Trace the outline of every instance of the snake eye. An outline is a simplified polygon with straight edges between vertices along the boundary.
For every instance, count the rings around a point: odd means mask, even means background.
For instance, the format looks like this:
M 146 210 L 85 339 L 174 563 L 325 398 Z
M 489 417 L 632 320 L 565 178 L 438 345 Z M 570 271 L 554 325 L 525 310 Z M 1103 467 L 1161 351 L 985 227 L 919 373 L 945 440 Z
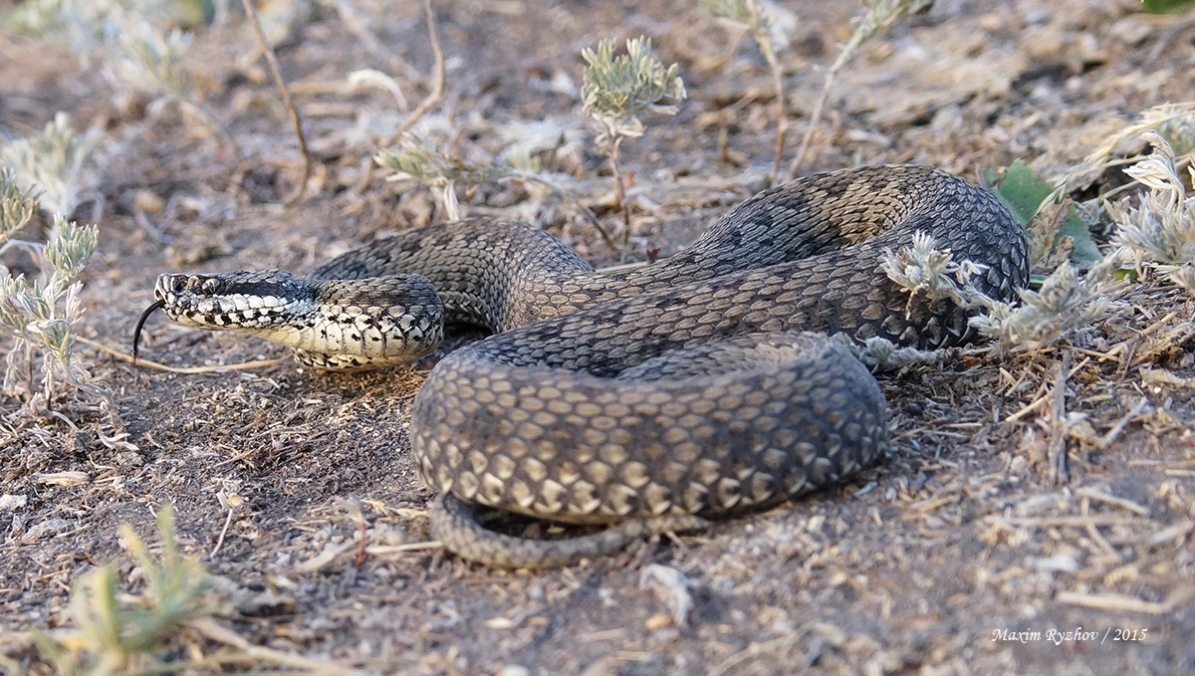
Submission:
M 219 292 L 221 287 L 219 280 L 212 278 L 204 280 L 201 286 L 201 291 L 207 295 L 213 295 Z

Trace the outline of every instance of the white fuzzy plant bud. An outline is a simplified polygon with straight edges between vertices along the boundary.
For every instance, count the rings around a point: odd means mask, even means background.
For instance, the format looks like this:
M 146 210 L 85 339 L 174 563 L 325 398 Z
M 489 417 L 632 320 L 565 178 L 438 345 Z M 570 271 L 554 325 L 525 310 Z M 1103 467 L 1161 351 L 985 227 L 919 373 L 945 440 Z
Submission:
M 1122 204 L 1107 204 L 1108 212 L 1118 227 L 1112 242 L 1136 260 L 1138 266 L 1152 268 L 1195 295 L 1195 271 L 1191 268 L 1195 260 L 1195 196 L 1188 196 L 1176 167 L 1175 154 L 1169 143 L 1157 132 L 1149 131 L 1145 136 L 1153 148 L 1153 154 L 1125 171 L 1148 190 L 1133 207 Z M 1188 168 L 1194 181 L 1195 169 Z

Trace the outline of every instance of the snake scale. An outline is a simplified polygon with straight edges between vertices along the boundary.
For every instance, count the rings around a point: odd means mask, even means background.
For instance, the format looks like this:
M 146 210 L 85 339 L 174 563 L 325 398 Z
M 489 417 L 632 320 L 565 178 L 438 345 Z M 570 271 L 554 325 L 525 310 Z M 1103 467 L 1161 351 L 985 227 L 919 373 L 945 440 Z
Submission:
M 411 360 L 436 348 L 448 323 L 487 326 L 494 335 L 451 352 L 436 365 L 412 405 L 410 433 L 419 475 L 438 494 L 431 511 L 432 532 L 455 554 L 489 564 L 516 567 L 558 566 L 611 552 L 646 534 L 702 528 L 713 518 L 775 503 L 834 482 L 879 459 L 887 445 L 886 403 L 875 379 L 833 333 L 859 341 L 875 336 L 913 347 L 936 348 L 968 340 L 967 312 L 950 301 L 911 296 L 881 272 L 881 256 L 909 245 L 918 231 L 933 235 L 939 248 L 987 267 L 973 282 L 994 299 L 1012 300 L 1029 277 L 1025 232 L 991 193 L 946 172 L 917 165 L 866 167 L 814 175 L 766 190 L 731 209 L 688 248 L 659 263 L 615 273 L 599 273 L 558 239 L 530 225 L 482 218 L 412 229 L 343 255 L 300 278 L 282 271 L 162 275 L 135 332 L 134 347 L 145 319 L 159 307 L 180 324 L 247 333 L 292 347 L 298 361 L 320 369 L 374 367 Z M 481 525 L 479 511 L 509 511 L 549 521 L 606 526 L 597 532 L 564 539 L 533 539 L 502 534 Z

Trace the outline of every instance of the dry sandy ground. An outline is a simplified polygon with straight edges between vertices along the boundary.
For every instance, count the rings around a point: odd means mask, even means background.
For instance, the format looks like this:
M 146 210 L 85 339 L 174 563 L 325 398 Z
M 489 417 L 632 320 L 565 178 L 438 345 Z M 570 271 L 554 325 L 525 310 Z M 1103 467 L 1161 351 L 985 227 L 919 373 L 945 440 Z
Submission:
M 156 542 L 153 513 L 164 501 L 175 504 L 180 546 L 201 560 L 241 604 L 219 620 L 253 643 L 374 673 L 922 673 L 1163 674 L 1195 670 L 1193 405 L 1190 391 L 1173 384 L 1195 375 L 1184 326 L 1195 307 L 1182 292 L 1151 287 L 1139 290 L 1081 345 L 1021 358 L 980 350 L 881 377 L 897 435 L 890 459 L 845 486 L 690 537 L 642 544 L 614 557 L 554 572 L 502 571 L 472 565 L 426 546 L 428 492 L 416 478 L 406 441 L 407 408 L 426 370 L 317 377 L 286 361 L 252 371 L 181 374 L 138 368 L 84 345 L 94 382 L 112 391 L 114 420 L 86 398 L 60 403 L 62 419 L 9 413 L 0 421 L 0 494 L 25 497 L 23 506 L 0 513 L 0 647 L 24 668 L 45 671 L 22 631 L 64 625 L 71 582 L 100 562 L 114 561 L 135 592 L 138 584 L 116 534 L 122 522 Z M 123 351 L 162 271 L 284 268 L 302 272 L 337 253 L 438 216 L 427 192 L 364 175 L 374 138 L 390 133 L 403 119 L 390 92 L 345 87 L 347 73 L 370 67 L 393 75 L 413 104 L 426 93 L 433 58 L 418 2 L 356 2 L 363 33 L 326 7 L 303 20 L 278 50 L 318 161 L 308 198 L 284 207 L 298 173 L 294 137 L 249 33 L 239 24 L 198 36 L 189 58 L 205 102 L 225 124 L 252 167 L 238 189 L 230 149 L 179 107 L 150 102 L 53 45 L 0 36 L 0 131 L 29 136 L 61 110 L 106 136 L 95 158 L 96 192 L 75 216 L 100 223 L 100 246 L 87 272 L 82 336 Z M 1195 31 L 1173 19 L 1137 15 L 1134 1 L 1043 0 L 993 3 L 949 0 L 868 45 L 843 74 L 815 142 L 810 170 L 889 162 L 936 164 L 972 179 L 1022 158 L 1047 176 L 1064 172 L 1134 113 L 1195 92 Z M 513 141 L 543 129 L 566 143 L 544 162 L 611 226 L 609 180 L 578 102 L 582 49 L 602 37 L 651 36 L 663 60 L 679 63 L 690 95 L 675 118 L 653 118 L 647 136 L 626 143 L 624 163 L 633 174 L 633 260 L 654 247 L 671 254 L 732 204 L 757 190 L 771 160 L 773 108 L 767 67 L 753 44 L 686 1 L 554 2 L 440 0 L 436 4 L 448 72 L 445 98 L 424 121 L 431 135 L 469 161 L 493 161 Z M 782 57 L 795 137 L 803 133 L 826 68 L 851 32 L 852 2 L 788 3 L 796 21 Z M 509 183 L 461 192 L 466 211 L 538 221 L 602 264 L 618 262 L 568 203 Z M 177 367 L 285 357 L 285 351 L 253 340 L 181 329 L 158 317 L 148 327 L 145 356 Z M 684 575 L 691 610 L 678 622 L 675 598 L 647 578 L 667 568 Z M 215 646 L 188 634 L 170 643 L 193 658 Z M 1069 481 L 1050 471 L 1061 452 L 1069 459 Z M 1169 370 L 1180 380 L 1161 382 L 1148 370 Z M 1071 367 L 1060 380 L 1058 367 L 1069 348 Z

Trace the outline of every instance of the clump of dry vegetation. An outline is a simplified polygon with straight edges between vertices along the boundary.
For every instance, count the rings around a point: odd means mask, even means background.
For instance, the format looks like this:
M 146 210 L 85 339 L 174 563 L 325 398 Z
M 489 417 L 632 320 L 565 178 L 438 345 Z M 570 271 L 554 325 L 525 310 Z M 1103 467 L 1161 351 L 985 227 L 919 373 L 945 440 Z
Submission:
M 75 280 L 86 265 L 97 243 L 97 228 L 66 220 L 77 204 L 81 168 L 93 142 L 87 137 L 76 136 L 64 115 L 58 115 L 41 137 L 13 142 L 0 152 L 0 215 L 0 256 L 9 251 L 22 250 L 32 259 L 40 272 L 28 279 L 24 274 L 13 274 L 0 257 L 0 336 L 8 343 L 2 395 L 18 397 L 28 406 L 39 408 L 49 406 L 63 383 L 81 389 L 87 379 L 86 367 L 75 353 L 75 326 L 82 316 L 81 283 Z M 39 214 L 42 202 L 54 213 L 46 244 L 15 238 Z
M 41 654 L 61 676 L 104 676 L 111 674 L 176 672 L 194 670 L 212 674 L 231 668 L 250 668 L 263 665 L 288 668 L 310 674 L 356 674 L 353 668 L 325 661 L 310 659 L 254 645 L 220 624 L 216 617 L 229 612 L 230 596 L 224 583 L 209 574 L 197 559 L 180 554 L 176 539 L 173 508 L 168 503 L 159 507 L 157 520 L 161 554 L 153 556 L 148 545 L 127 524 L 120 527 L 121 542 L 137 567 L 129 577 L 140 581 L 141 593 L 133 594 L 121 591 L 120 576 L 115 565 L 108 563 L 92 569 L 77 579 L 71 590 L 69 612 L 74 627 L 50 632 L 34 630 L 32 638 Z M 0 667 L 7 666 L 0 657 Z
M 673 116 L 677 111 L 676 106 L 662 103 L 665 99 L 682 100 L 687 96 L 677 63 L 666 68 L 651 53 L 651 41 L 644 37 L 627 40 L 625 54 L 615 54 L 616 40 L 603 40 L 595 50 L 585 48 L 581 54 L 586 63 L 581 91 L 583 108 L 598 125 L 600 130 L 596 140 L 599 151 L 607 156 L 612 171 L 616 200 L 623 217 L 622 245 L 628 244 L 631 230 L 625 191 L 625 182 L 620 165 L 620 148 L 624 139 L 641 136 L 645 129 L 640 117 L 648 112 Z
M 769 184 L 774 184 L 779 176 L 785 147 L 788 127 L 788 110 L 783 80 L 784 74 L 777 55 L 776 42 L 772 34 L 777 30 L 775 24 L 757 0 L 699 0 L 699 4 L 713 15 L 744 26 L 757 44 L 769 68 L 776 105 L 776 138 L 773 156 L 773 166 L 768 180 Z
M 641 118 L 648 113 L 673 115 L 677 112 L 676 106 L 662 103 L 666 99 L 681 101 L 687 96 L 676 63 L 666 69 L 651 52 L 651 40 L 642 37 L 626 41 L 626 52 L 616 54 L 616 41 L 602 41 L 596 50 L 583 49 L 582 56 L 586 63 L 580 95 L 584 109 L 598 125 L 597 147 L 608 159 L 612 171 L 616 202 L 623 217 L 621 242 L 560 183 L 567 178 L 546 175 L 536 158 L 524 146 L 512 154 L 508 164 L 472 162 L 442 151 L 428 136 L 404 136 L 396 146 L 380 150 L 375 156 L 376 164 L 391 172 L 388 180 L 417 182 L 436 189 L 436 201 L 449 221 L 463 217 L 456 192 L 458 186 L 473 186 L 488 182 L 514 180 L 541 185 L 573 204 L 594 228 L 611 250 L 618 251 L 627 245 L 631 233 L 624 178 L 620 163 L 620 148 L 624 139 L 641 136 L 647 130 Z
M 125 547 L 137 565 L 144 584 L 144 593 L 123 601 L 119 590 L 117 569 L 110 563 L 94 568 L 75 581 L 71 594 L 70 613 L 75 628 L 49 634 L 37 632 L 35 636 L 40 651 L 54 666 L 59 674 L 101 674 L 142 672 L 164 668 L 166 664 L 159 655 L 165 653 L 166 643 L 193 621 L 211 616 L 219 609 L 211 594 L 212 581 L 198 561 L 182 556 L 177 549 L 172 508 L 167 503 L 158 510 L 158 523 L 162 552 L 159 561 L 151 556 L 145 542 L 127 525 L 122 527 L 120 535 Z
M 1195 294 L 1195 196 L 1188 196 L 1176 165 L 1176 152 L 1159 132 L 1151 131 L 1146 135 L 1154 152 L 1150 156 L 1127 169 L 1126 173 L 1148 189 L 1135 205 L 1108 204 L 1108 215 L 1117 226 L 1112 243 L 1125 249 L 1124 253 L 1132 257 L 1138 268 L 1146 267 Z M 1195 168 L 1187 166 L 1189 176 L 1195 179 Z
M 822 90 L 810 115 L 809 122 L 797 151 L 789 166 L 787 175 L 790 180 L 798 175 L 803 166 L 826 103 L 833 89 L 837 75 L 859 52 L 868 41 L 884 33 L 898 21 L 910 15 L 928 8 L 933 4 L 933 0 L 863 0 L 865 11 L 857 20 L 855 30 L 835 60 L 827 70 Z
M 930 302 L 948 298 L 961 307 L 973 308 L 989 300 L 973 286 L 972 278 L 986 270 L 986 266 L 967 260 L 955 261 L 953 252 L 937 249 L 936 240 L 930 235 L 920 232 L 914 233 L 912 243 L 897 252 L 887 252 L 881 262 L 882 269 L 887 276 L 910 293 L 910 303 L 917 295 L 923 294 Z

